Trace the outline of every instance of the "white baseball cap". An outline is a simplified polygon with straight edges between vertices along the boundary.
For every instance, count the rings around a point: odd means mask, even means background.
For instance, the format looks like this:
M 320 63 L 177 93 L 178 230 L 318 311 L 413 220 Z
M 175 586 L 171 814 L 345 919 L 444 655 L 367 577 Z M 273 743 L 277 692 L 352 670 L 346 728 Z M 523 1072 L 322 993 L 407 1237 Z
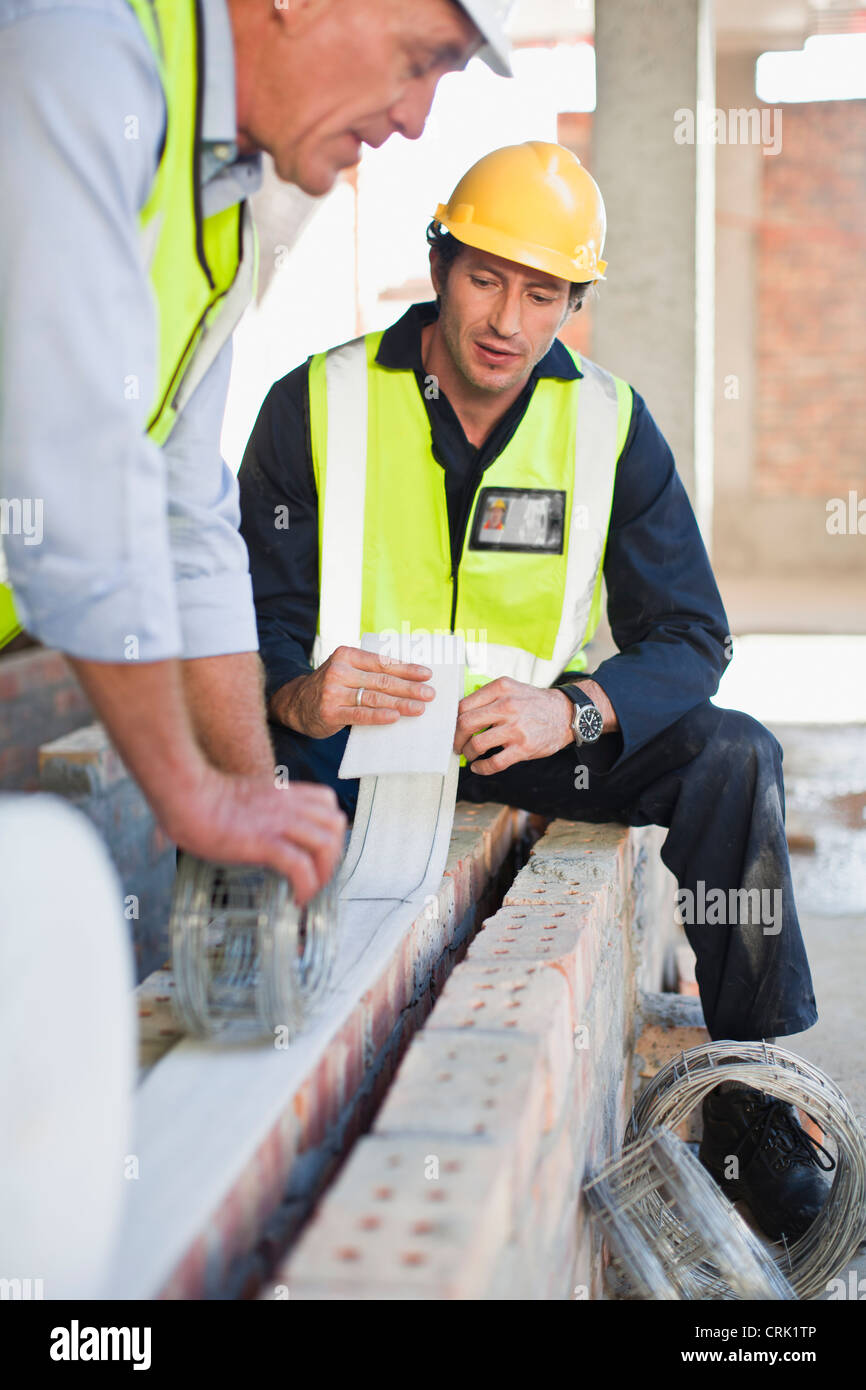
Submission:
M 510 45 L 505 34 L 505 26 L 510 12 L 514 6 L 514 0 L 459 0 L 460 5 L 473 21 L 486 42 L 477 54 L 496 74 L 509 77 L 513 76 L 510 61 Z

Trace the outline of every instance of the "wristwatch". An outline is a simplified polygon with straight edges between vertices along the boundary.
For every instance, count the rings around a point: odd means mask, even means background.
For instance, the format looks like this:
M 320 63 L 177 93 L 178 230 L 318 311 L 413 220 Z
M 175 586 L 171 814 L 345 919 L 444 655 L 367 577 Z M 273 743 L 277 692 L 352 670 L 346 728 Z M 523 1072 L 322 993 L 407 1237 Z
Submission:
M 573 702 L 574 709 L 571 726 L 575 742 L 577 746 L 596 742 L 603 732 L 603 715 L 586 692 L 577 685 L 569 684 L 557 687 Z

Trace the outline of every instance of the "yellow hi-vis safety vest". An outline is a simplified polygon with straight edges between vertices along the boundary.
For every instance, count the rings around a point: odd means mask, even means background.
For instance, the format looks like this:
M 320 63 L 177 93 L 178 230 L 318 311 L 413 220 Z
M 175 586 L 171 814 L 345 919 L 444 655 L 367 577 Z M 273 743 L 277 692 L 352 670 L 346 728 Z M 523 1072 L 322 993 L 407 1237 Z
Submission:
M 484 473 L 470 512 L 457 574 L 452 573 L 444 472 L 433 456 L 429 420 L 414 371 L 385 368 L 375 361 L 382 334 L 373 333 L 310 359 L 309 388 L 312 455 L 319 499 L 320 611 L 313 659 L 318 665 L 341 644 L 357 646 L 363 633 L 463 633 L 467 647 L 467 691 L 503 675 L 544 688 L 565 669 L 586 669 L 581 650 L 595 630 L 600 615 L 602 574 L 617 463 L 627 437 L 632 408 L 632 388 L 590 361 L 572 353 L 581 379 L 539 378 L 524 418 L 505 449 Z M 560 547 L 499 548 L 481 535 L 485 519 L 516 496 L 561 508 Z
M 196 0 L 128 0 L 155 56 L 163 89 L 167 115 L 164 147 L 148 200 L 139 215 L 141 245 L 157 305 L 158 349 L 155 392 L 146 431 L 159 446 L 165 444 L 182 410 L 229 337 L 254 293 L 257 250 L 252 218 L 245 202 L 203 219 L 200 209 L 198 131 L 202 92 L 200 78 L 202 43 Z M 0 647 L 10 641 L 21 629 L 9 582 L 0 583 Z M 0 553 L 0 579 L 5 579 Z

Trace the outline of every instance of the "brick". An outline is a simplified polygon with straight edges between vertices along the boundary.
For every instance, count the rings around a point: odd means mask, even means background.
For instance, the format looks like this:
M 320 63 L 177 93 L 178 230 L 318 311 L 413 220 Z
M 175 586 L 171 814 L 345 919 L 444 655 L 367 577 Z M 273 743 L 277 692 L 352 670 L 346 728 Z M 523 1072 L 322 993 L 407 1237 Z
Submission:
M 545 1079 L 543 1061 L 532 1038 L 511 1035 L 506 1038 L 485 1034 L 472 1036 L 430 1029 L 415 1037 L 375 1123 L 374 1133 L 387 1136 L 424 1135 L 431 1139 L 458 1138 L 487 1142 L 501 1150 L 511 1175 L 512 1199 L 515 1206 L 523 1199 L 533 1171 L 544 1126 Z
M 476 964 L 480 962 L 503 963 L 510 961 L 531 961 L 560 973 L 569 986 L 573 1024 L 577 1025 L 591 989 L 601 936 L 596 901 L 576 900 L 573 906 L 555 905 L 546 910 L 515 906 L 504 908 L 487 920 L 469 948 L 468 959 Z
M 428 1024 L 428 1029 L 446 1029 L 458 1035 L 471 1029 L 475 1033 L 494 1033 L 503 1037 L 514 1035 L 534 1038 L 545 1065 L 545 1124 L 548 1129 L 555 1123 L 564 1102 L 574 1053 L 574 1045 L 569 993 L 565 980 L 559 975 L 527 962 L 517 962 L 512 965 L 480 963 L 476 965 L 468 960 L 451 977 Z
M 509 1216 L 508 1184 L 499 1153 L 487 1145 L 465 1141 L 396 1138 L 374 1135 L 362 1140 L 308 1227 L 291 1259 L 279 1269 L 273 1282 L 293 1289 L 337 1286 L 369 1290 L 402 1287 L 407 1296 L 422 1294 L 431 1299 L 471 1299 L 480 1296 L 491 1278 Z
M 112 746 L 101 724 L 91 724 L 43 745 L 39 751 L 40 778 L 44 789 L 69 794 L 89 794 L 102 791 L 127 778 L 127 773 L 119 756 Z

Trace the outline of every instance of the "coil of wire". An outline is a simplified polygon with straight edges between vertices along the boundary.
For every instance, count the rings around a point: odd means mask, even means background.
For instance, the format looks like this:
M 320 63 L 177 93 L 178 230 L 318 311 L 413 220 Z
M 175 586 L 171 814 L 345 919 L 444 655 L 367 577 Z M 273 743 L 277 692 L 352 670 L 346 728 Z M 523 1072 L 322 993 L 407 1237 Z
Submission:
M 182 1027 L 191 1035 L 229 1042 L 267 1038 L 287 1041 L 297 1035 L 328 987 L 337 948 L 338 896 L 333 881 L 303 910 L 296 903 L 285 878 L 263 868 L 214 864 L 185 854 L 179 860 L 171 910 L 170 934 L 176 1010 Z
M 625 1136 L 624 1150 L 661 1126 L 675 1131 L 689 1113 L 722 1081 L 736 1081 L 800 1108 L 823 1130 L 835 1153 L 836 1164 L 832 1186 L 822 1211 L 802 1238 L 772 1254 L 778 1267 L 801 1301 L 825 1294 L 830 1280 L 844 1267 L 866 1235 L 866 1140 L 861 1126 L 846 1097 L 830 1077 L 797 1055 L 767 1043 L 718 1041 L 683 1052 L 656 1075 L 636 1101 Z M 718 1279 L 718 1297 L 725 1297 L 725 1280 Z M 654 1214 L 657 1222 L 663 1219 L 659 1204 Z

